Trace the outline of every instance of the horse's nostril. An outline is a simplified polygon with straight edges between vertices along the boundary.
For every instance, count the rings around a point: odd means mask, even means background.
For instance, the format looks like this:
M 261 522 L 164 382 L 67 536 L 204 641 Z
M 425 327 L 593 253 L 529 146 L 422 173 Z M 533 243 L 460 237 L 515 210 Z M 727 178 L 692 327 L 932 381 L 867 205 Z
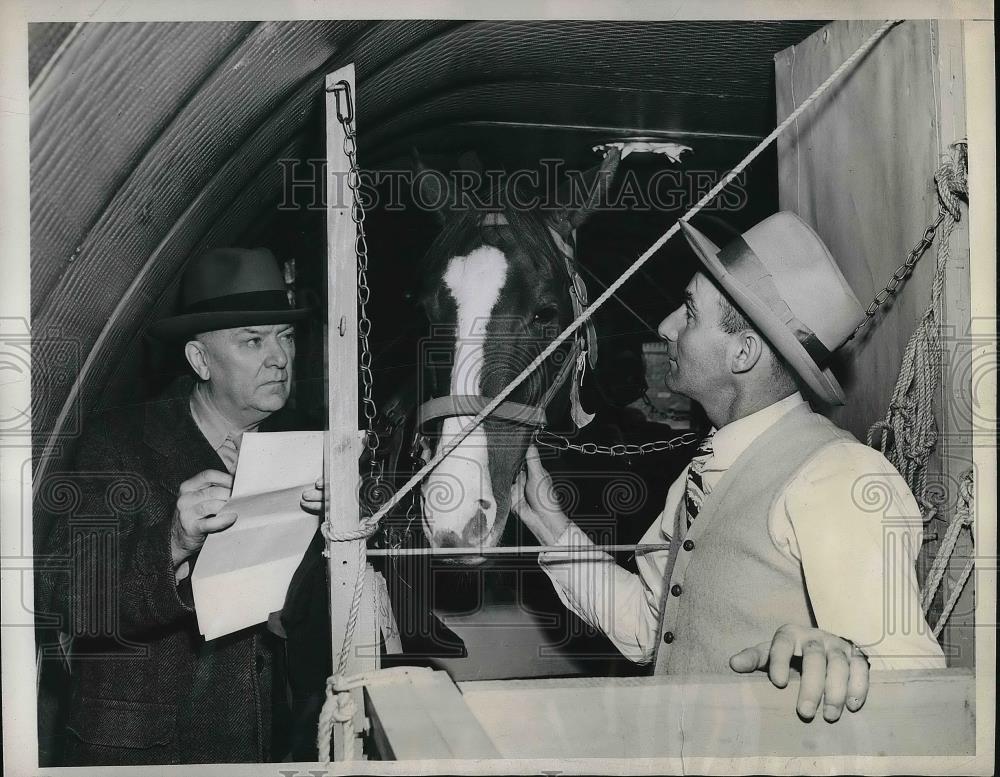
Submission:
M 489 528 L 485 514 L 482 510 L 478 510 L 475 516 L 467 525 L 462 533 L 462 537 L 468 546 L 473 546 L 479 543 L 488 532 Z M 478 500 L 482 502 L 485 500 Z
M 459 537 L 455 532 L 448 530 L 442 530 L 434 534 L 433 543 L 436 547 L 445 548 L 452 548 L 461 546 L 461 541 Z
M 478 499 L 477 502 L 479 507 L 483 510 L 489 510 L 492 506 L 491 502 L 487 500 L 483 499 Z

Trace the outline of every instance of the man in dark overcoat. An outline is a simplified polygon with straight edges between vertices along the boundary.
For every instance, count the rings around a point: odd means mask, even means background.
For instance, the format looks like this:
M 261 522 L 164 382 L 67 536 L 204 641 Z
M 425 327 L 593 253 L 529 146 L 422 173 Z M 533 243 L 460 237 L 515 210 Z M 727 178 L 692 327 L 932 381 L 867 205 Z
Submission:
M 285 408 L 292 382 L 295 351 L 294 324 L 308 311 L 291 307 L 276 258 L 265 249 L 222 248 L 197 257 L 186 270 L 181 289 L 182 313 L 154 323 L 151 334 L 182 347 L 195 377 L 182 379 L 157 400 L 101 413 L 89 423 L 78 447 L 73 483 L 78 492 L 77 510 L 58 517 L 45 551 L 50 559 L 69 561 L 69 571 L 40 573 L 41 598 L 59 615 L 70 640 L 71 679 L 63 762 L 68 765 L 258 762 L 272 758 L 272 705 L 281 700 L 273 692 L 275 639 L 262 624 L 207 642 L 199 633 L 189 578 L 206 535 L 229 528 L 239 517 L 225 512 L 243 432 L 302 428 Z

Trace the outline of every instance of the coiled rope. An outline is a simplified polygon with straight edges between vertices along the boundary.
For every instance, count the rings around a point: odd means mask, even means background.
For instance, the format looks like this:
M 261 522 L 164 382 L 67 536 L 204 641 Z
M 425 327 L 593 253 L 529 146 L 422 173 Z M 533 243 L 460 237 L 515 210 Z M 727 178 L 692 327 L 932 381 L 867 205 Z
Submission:
M 364 540 L 373 534 L 384 517 L 503 402 L 602 306 L 670 239 L 680 230 L 680 221 L 687 222 L 711 201 L 740 174 L 889 31 L 903 20 L 888 20 L 882 24 L 788 116 L 639 257 L 585 309 L 510 383 L 501 391 L 446 445 L 442 445 L 436 454 L 404 484 L 371 516 L 363 520 L 357 530 L 335 532 L 327 517 L 320 529 L 328 542 L 357 542 L 359 549 L 359 571 L 336 674 L 327 681 L 325 702 L 321 711 L 317 743 L 320 762 L 328 765 L 334 722 L 342 723 L 342 736 L 353 738 L 353 728 L 349 720 L 356 712 L 353 700 L 346 691 L 338 691 L 345 679 L 344 675 L 353 641 L 362 594 L 366 551 Z M 344 741 L 345 758 L 353 759 L 353 742 Z
M 951 258 L 950 238 L 955 225 L 961 218 L 960 201 L 968 198 L 967 167 L 967 143 L 952 143 L 950 158 L 939 167 L 934 176 L 938 195 L 940 227 L 937 237 L 937 260 L 929 304 L 907 344 L 896 383 L 884 418 L 874 423 L 868 430 L 867 443 L 874 448 L 878 436 L 878 447 L 905 479 L 911 490 L 925 508 L 932 512 L 927 499 L 927 464 L 938 440 L 938 429 L 934 409 L 934 399 L 939 386 L 942 357 L 941 326 L 944 318 L 943 293 L 946 267 Z M 931 568 L 921 598 L 922 610 L 927 614 L 946 571 L 961 531 L 967 527 L 971 532 L 973 521 L 973 474 L 971 468 L 960 477 L 959 506 L 951 520 Z M 934 636 L 940 635 L 972 570 L 974 562 L 970 559 L 951 594 L 934 629 Z

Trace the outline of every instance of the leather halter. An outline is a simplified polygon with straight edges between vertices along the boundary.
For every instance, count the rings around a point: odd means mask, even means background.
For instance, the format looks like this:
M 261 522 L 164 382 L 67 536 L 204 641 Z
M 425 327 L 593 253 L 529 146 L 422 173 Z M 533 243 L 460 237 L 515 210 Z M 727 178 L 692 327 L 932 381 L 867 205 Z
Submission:
M 563 362 L 555 379 L 546 391 L 538 405 L 528 405 L 508 400 L 500 404 L 491 415 L 496 418 L 527 426 L 541 428 L 547 425 L 546 411 L 553 398 L 569 377 L 571 372 L 576 371 L 575 380 L 581 383 L 588 363 L 593 367 L 596 363 L 596 333 L 592 323 L 589 319 L 576 333 L 571 350 Z M 475 416 L 491 402 L 492 398 L 479 395 L 447 395 L 428 400 L 419 406 L 417 412 L 417 435 L 425 422 L 435 419 L 459 416 Z M 572 247 L 553 230 L 553 237 L 557 239 L 557 247 L 564 260 L 570 280 L 569 293 L 575 318 L 579 316 L 588 303 L 586 286 L 574 267 L 571 253 Z M 487 213 L 481 223 L 488 226 L 509 225 L 502 213 Z

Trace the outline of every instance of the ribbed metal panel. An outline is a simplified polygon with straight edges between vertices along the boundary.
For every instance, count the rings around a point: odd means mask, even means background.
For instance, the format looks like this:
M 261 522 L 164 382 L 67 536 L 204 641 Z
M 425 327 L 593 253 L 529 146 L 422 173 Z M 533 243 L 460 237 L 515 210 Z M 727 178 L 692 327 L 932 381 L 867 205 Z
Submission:
M 208 75 L 255 26 L 247 23 L 191 24 L 160 24 L 98 24 L 82 26 L 73 41 L 36 86 L 31 103 L 31 203 L 33 315 L 39 310 L 94 223 L 99 220 L 110 199 Z
M 413 133 L 420 131 L 447 130 L 448 126 L 472 122 L 532 123 L 561 126 L 587 126 L 632 128 L 654 132 L 762 136 L 765 132 L 771 115 L 767 104 L 761 100 L 739 96 L 721 97 L 691 94 L 674 94 L 603 86 L 524 82 L 501 82 L 465 87 L 435 96 L 380 123 L 362 137 L 362 149 L 377 160 L 393 153 L 393 145 L 408 142 Z
M 812 22 L 675 22 L 507 21 L 468 23 L 439 36 L 411 52 L 365 84 L 368 112 L 378 119 L 433 97 L 436 93 L 482 82 L 532 81 L 621 86 L 651 91 L 744 96 L 768 101 L 771 96 L 772 55 L 803 38 L 819 26 Z
M 47 23 L 37 22 L 28 24 L 28 57 L 29 83 L 33 83 L 48 62 L 76 25 L 72 23 Z

